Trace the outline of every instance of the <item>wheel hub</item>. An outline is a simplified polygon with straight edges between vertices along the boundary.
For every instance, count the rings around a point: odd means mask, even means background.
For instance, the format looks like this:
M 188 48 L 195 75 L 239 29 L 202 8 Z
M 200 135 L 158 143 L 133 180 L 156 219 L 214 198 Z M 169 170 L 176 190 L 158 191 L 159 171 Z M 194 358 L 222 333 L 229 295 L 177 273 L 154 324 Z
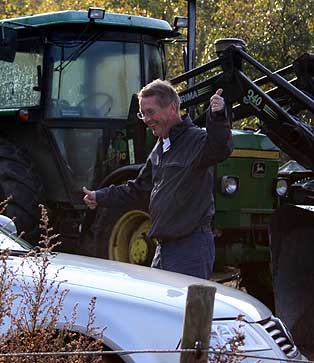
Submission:
M 122 215 L 116 223 L 112 231 L 109 243 L 109 258 L 114 260 L 136 264 L 145 265 L 150 265 L 155 248 L 155 244 L 146 238 L 149 232 L 151 224 L 149 216 L 146 212 L 139 210 L 132 210 Z
M 148 248 L 147 237 L 146 237 L 148 232 L 150 223 L 146 221 L 139 226 L 133 234 L 130 241 L 129 248 L 129 260 L 131 263 L 138 264 L 143 264 L 146 262 L 148 255 Z

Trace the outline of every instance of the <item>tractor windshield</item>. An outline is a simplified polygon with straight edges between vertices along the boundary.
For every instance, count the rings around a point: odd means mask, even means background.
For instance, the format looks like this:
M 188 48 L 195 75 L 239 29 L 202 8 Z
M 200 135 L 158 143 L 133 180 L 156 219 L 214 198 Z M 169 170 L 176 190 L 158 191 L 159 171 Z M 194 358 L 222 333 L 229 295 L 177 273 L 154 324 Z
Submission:
M 155 41 L 149 39 L 144 43 L 139 35 L 129 41 L 112 39 L 110 34 L 111 39 L 105 40 L 98 40 L 91 44 L 71 40 L 51 41 L 48 50 L 48 59 L 47 92 L 45 96 L 46 110 L 46 118 L 52 120 L 49 124 L 66 171 L 73 183 L 72 190 L 81 191 L 82 185 L 90 187 L 99 184 L 102 179 L 112 171 L 129 163 L 135 163 L 132 140 L 128 141 L 127 136 L 127 123 L 132 96 L 140 90 L 141 85 L 154 79 L 164 77 L 161 46 Z M 90 119 L 93 123 L 77 123 L 75 128 L 69 120 Z M 59 124 L 59 120 L 68 121 Z M 56 125 L 53 120 L 58 121 Z
M 56 43 L 51 46 L 50 55 L 51 85 L 48 99 L 47 118 L 96 118 L 127 119 L 132 94 L 137 93 L 141 86 L 140 43 L 120 41 L 104 40 L 95 42 L 81 52 L 77 52 L 78 47 L 77 42 L 68 42 L 61 44 Z M 150 80 L 154 78 L 162 77 L 162 65 L 160 52 L 157 46 L 144 45 L 145 58 L 150 60 L 145 67 L 146 77 Z

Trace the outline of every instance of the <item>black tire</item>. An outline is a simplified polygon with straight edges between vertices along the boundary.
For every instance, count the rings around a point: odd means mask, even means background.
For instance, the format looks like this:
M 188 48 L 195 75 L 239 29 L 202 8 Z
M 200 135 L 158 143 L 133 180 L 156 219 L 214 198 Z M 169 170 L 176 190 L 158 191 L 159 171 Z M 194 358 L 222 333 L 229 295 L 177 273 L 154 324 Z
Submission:
M 313 265 L 314 245 L 314 231 L 313 220 L 310 225 L 304 225 L 300 220 L 300 226 L 286 232 L 282 241 L 283 246 L 278 257 L 278 266 L 276 275 L 274 281 L 274 285 L 276 300 L 276 313 L 285 323 L 288 327 L 294 338 L 295 342 L 298 346 L 309 347 L 313 350 L 314 340 L 314 298 L 313 294 L 314 284 L 314 269 Z
M 97 246 L 97 256 L 113 260 L 146 266 L 150 266 L 155 252 L 156 242 L 148 238 L 147 235 L 150 228 L 150 221 L 148 213 L 146 209 L 142 207 L 138 207 L 133 209 L 129 208 L 117 209 L 112 209 L 98 208 L 97 214 L 94 226 L 94 230 L 95 242 Z
M 40 236 L 39 231 L 40 212 L 39 205 L 43 203 L 43 186 L 38 175 L 35 171 L 31 161 L 27 157 L 27 153 L 22 148 L 18 147 L 4 139 L 0 137 L 0 202 L 11 196 L 4 214 L 11 218 L 15 217 L 14 221 L 16 225 L 18 233 L 24 232 L 23 238 L 33 244 L 37 244 Z
M 265 304 L 268 308 L 274 312 L 275 310 L 274 298 L 272 281 L 271 264 L 267 262 L 253 262 L 242 264 L 240 269 L 241 273 L 241 277 L 240 288 L 244 288 L 248 293 L 256 298 Z

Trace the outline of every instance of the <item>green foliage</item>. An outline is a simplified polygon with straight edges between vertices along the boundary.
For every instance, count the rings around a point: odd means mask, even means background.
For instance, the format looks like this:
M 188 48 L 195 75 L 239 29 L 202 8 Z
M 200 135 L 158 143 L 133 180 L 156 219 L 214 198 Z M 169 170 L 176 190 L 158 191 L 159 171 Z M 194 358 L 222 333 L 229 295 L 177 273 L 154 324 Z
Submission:
M 286 65 L 305 51 L 314 51 L 314 0 L 292 0 L 288 2 L 284 0 L 257 0 L 253 2 L 245 0 L 235 0 L 231 2 L 227 0 L 200 0 L 196 2 L 197 10 L 196 63 L 199 65 L 215 57 L 214 42 L 217 38 L 228 37 L 240 37 L 246 41 L 248 51 L 268 67 L 275 69 Z M 3 0 L 0 5 L 0 13 L 2 18 L 6 18 L 43 12 L 66 10 L 86 10 L 91 6 L 102 7 L 111 12 L 121 12 L 164 19 L 172 24 L 176 15 L 187 16 L 187 0 L 142 0 L 112 0 L 105 3 L 101 0 L 66 0 L 59 2 L 52 0 Z M 174 59 L 181 59 L 182 46 L 178 44 L 170 53 Z M 179 66 L 176 61 L 174 67 Z
M 249 2 L 241 0 L 236 0 L 231 3 L 227 1 L 219 1 L 219 9 L 215 15 L 217 19 L 221 19 L 221 24 L 219 30 L 221 37 L 241 37 L 246 41 L 249 52 L 268 67 L 277 69 L 286 65 L 305 51 L 310 51 L 313 46 L 314 34 L 310 32 L 313 27 L 313 14 L 314 4 L 313 0 L 307 1 L 300 0 L 288 1 L 281 0 L 269 1 L 270 0 Z

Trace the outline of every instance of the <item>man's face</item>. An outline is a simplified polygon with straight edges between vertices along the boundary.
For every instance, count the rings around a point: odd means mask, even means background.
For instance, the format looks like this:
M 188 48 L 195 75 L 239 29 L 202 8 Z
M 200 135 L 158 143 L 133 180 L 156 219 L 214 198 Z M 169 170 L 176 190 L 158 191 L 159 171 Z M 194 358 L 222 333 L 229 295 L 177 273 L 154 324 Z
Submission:
M 144 117 L 143 121 L 152 131 L 154 136 L 163 138 L 167 138 L 169 135 L 169 131 L 172 125 L 171 122 L 171 117 L 173 110 L 173 102 L 169 105 L 163 108 L 159 106 L 156 100 L 156 96 L 151 96 L 149 97 L 145 97 L 141 98 L 140 103 L 140 110 Z

